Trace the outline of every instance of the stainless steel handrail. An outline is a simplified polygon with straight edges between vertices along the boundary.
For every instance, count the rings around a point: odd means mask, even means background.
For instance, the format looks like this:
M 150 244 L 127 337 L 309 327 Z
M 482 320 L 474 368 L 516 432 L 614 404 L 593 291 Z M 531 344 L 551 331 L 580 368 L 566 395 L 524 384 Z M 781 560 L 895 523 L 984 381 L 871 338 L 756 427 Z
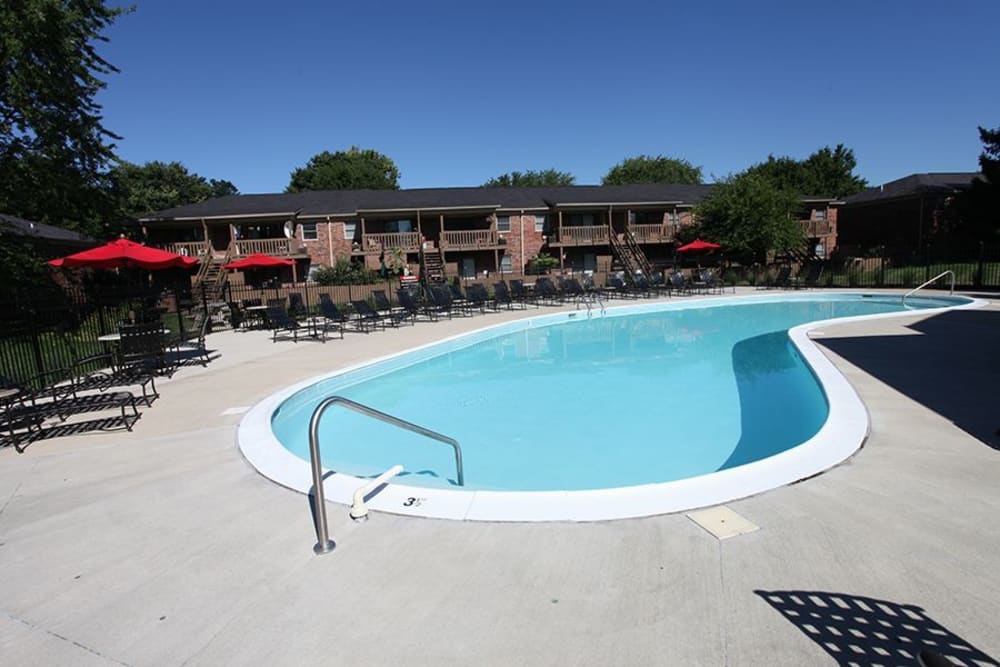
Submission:
M 910 296 L 919 290 L 945 276 L 950 274 L 951 277 L 949 294 L 952 295 L 954 293 L 955 283 L 955 273 L 951 270 L 947 270 L 926 281 L 920 285 L 906 293 L 902 298 L 902 304 L 905 308 L 906 302 L 906 298 Z
M 449 445 L 454 448 L 457 472 L 457 481 L 459 486 L 464 486 L 464 474 L 460 444 L 454 439 L 341 396 L 332 396 L 324 399 L 315 409 L 310 420 L 309 435 L 310 460 L 312 473 L 314 501 L 314 519 L 317 541 L 313 549 L 316 554 L 325 554 L 334 550 L 336 544 L 329 539 L 323 486 L 321 458 L 319 447 L 319 426 L 321 417 L 328 408 L 334 405 L 339 405 L 379 420 Z

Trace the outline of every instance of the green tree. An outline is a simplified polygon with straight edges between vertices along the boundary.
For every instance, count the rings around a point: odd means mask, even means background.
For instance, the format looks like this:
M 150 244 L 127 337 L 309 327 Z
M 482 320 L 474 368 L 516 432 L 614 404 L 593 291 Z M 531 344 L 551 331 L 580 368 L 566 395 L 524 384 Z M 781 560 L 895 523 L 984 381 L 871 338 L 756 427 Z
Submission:
M 745 261 L 765 262 L 770 251 L 786 251 L 801 248 L 805 240 L 801 228 L 794 218 L 799 202 L 794 193 L 776 186 L 760 174 L 745 172 L 722 180 L 707 199 L 697 206 L 694 211 L 706 239 L 721 244 L 727 255 Z
M 983 150 L 979 158 L 981 178 L 974 180 L 970 188 L 955 198 L 954 205 L 958 215 L 957 234 L 961 239 L 972 242 L 995 242 L 1000 239 L 1000 126 L 992 130 L 978 127 L 980 138 L 983 144 Z
M 0 3 L 0 184 L 0 210 L 25 218 L 81 231 L 100 237 L 106 233 L 101 224 L 113 206 L 107 188 L 106 169 L 113 162 L 115 134 L 103 126 L 101 107 L 94 98 L 106 84 L 101 77 L 119 70 L 99 56 L 94 44 L 108 40 L 101 34 L 129 9 L 107 7 L 99 0 L 19 0 Z
M 524 172 L 513 171 L 490 179 L 480 187 L 533 187 L 566 186 L 574 185 L 576 179 L 571 173 L 551 169 L 543 170 L 528 170 Z
M 110 173 L 118 203 L 119 217 L 123 219 L 135 218 L 144 214 L 186 204 L 196 203 L 213 197 L 239 193 L 231 182 L 222 180 L 210 180 L 190 172 L 179 162 L 169 162 L 153 161 L 140 165 L 122 161 Z
M 339 190 L 362 189 L 393 190 L 398 189 L 399 170 L 390 158 L 376 151 L 352 146 L 349 150 L 332 153 L 325 151 L 312 157 L 304 167 L 293 170 L 286 192 L 295 192 L 313 190 Z
M 686 160 L 661 156 L 638 155 L 640 156 L 627 158 L 610 169 L 601 181 L 605 185 L 617 185 L 651 183 L 690 184 L 702 184 L 702 174 L 701 167 L 696 167 Z
M 835 197 L 842 197 L 859 192 L 867 186 L 867 182 L 853 173 L 856 166 L 856 160 L 852 150 L 839 143 L 835 148 L 824 147 L 816 151 L 804 160 L 799 161 L 789 157 L 775 157 L 771 154 L 766 161 L 750 167 L 747 171 L 761 176 L 769 180 L 774 186 L 801 195 L 815 195 Z

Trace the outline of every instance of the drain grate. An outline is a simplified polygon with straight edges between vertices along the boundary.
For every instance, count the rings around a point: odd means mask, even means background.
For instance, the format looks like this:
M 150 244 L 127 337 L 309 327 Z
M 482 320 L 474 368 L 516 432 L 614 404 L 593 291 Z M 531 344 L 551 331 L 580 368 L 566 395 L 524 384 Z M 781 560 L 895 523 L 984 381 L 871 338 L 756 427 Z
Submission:
M 688 518 L 714 536 L 721 540 L 756 531 L 759 527 L 726 506 L 719 506 L 686 514 Z

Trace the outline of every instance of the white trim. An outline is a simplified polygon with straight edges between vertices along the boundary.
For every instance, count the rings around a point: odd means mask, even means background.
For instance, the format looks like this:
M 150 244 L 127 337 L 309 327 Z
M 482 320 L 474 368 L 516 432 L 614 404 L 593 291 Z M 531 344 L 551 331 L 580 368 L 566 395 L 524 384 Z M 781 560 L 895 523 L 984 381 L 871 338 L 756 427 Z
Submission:
M 746 497 L 814 476 L 844 461 L 859 449 L 870 431 L 867 409 L 849 382 L 809 337 L 808 332 L 821 326 L 912 315 L 930 315 L 952 309 L 981 307 L 987 302 L 971 298 L 969 303 L 950 307 L 859 316 L 812 322 L 791 328 L 789 335 L 822 386 L 829 404 L 829 416 L 819 431 L 806 442 L 768 458 L 717 472 L 675 481 L 596 490 L 523 492 L 445 489 L 389 484 L 368 505 L 373 509 L 397 514 L 463 520 L 500 521 L 591 521 L 630 518 L 677 512 L 715 505 Z M 288 488 L 307 494 L 311 487 L 310 464 L 285 449 L 270 430 L 271 415 L 286 398 L 320 381 L 395 359 L 410 364 L 413 357 L 437 355 L 439 349 L 455 342 L 467 344 L 478 338 L 495 336 L 505 332 L 566 321 L 579 314 L 562 312 L 486 327 L 300 382 L 268 396 L 250 409 L 238 426 L 237 439 L 242 454 L 261 474 Z M 811 295 L 785 294 L 690 300 L 608 308 L 607 316 L 730 304 L 804 299 Z M 332 471 L 324 485 L 328 500 L 349 505 L 354 491 L 367 480 Z M 403 506 L 409 498 L 421 498 L 420 505 Z

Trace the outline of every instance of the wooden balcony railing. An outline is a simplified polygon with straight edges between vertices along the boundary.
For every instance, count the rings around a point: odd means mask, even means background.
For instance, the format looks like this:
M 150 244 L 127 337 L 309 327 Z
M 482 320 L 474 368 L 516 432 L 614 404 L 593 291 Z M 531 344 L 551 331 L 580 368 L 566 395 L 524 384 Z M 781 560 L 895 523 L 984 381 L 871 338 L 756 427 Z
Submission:
M 630 224 L 629 229 L 638 243 L 665 243 L 673 240 L 673 228 L 664 224 Z
M 801 220 L 800 224 L 806 236 L 811 237 L 819 237 L 829 235 L 834 233 L 833 224 L 827 220 Z
M 443 231 L 441 234 L 441 249 L 452 250 L 486 248 L 491 248 L 498 245 L 498 233 L 493 230 L 474 230 L 472 231 Z
M 372 233 L 364 235 L 362 247 L 364 252 L 377 254 L 385 250 L 389 250 L 393 248 L 398 248 L 406 252 L 417 252 L 420 248 L 420 234 L 417 232 L 405 232 L 403 233 Z
M 607 244 L 609 241 L 609 228 L 605 225 L 599 225 L 597 226 L 564 226 L 559 228 L 558 233 L 558 242 L 564 245 L 594 245 Z
M 209 253 L 209 246 L 203 241 L 195 242 L 156 243 L 155 246 L 174 253 L 187 256 L 199 258 Z
M 239 257 L 245 257 L 254 253 L 258 253 L 275 256 L 287 256 L 299 254 L 298 247 L 299 243 L 296 239 L 278 238 L 271 238 L 267 239 L 241 239 L 233 241 L 234 251 L 234 256 Z

